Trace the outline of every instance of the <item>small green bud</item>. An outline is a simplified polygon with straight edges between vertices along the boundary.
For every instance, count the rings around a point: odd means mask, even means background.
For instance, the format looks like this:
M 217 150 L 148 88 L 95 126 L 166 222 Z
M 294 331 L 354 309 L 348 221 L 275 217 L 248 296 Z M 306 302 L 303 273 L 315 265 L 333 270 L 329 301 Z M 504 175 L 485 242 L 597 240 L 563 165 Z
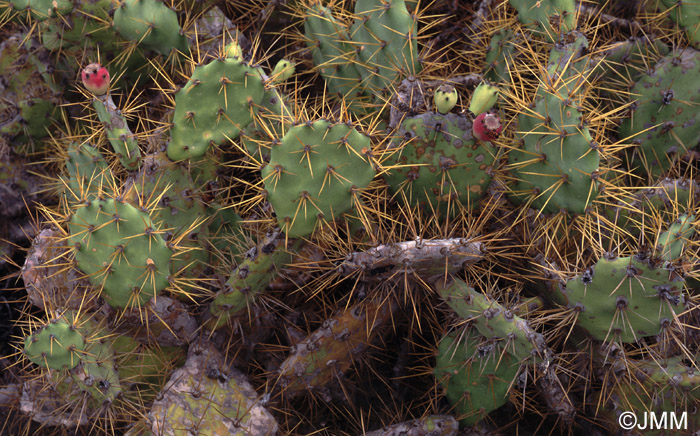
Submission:
M 458 94 L 456 90 L 452 85 L 448 84 L 443 84 L 435 91 L 434 98 L 435 104 L 438 111 L 442 114 L 446 114 L 457 104 Z
M 497 86 L 492 85 L 486 82 L 482 82 L 474 91 L 470 104 L 469 109 L 475 116 L 477 116 L 489 110 L 494 106 L 498 99 L 499 90 Z
M 228 58 L 237 58 L 242 59 L 242 50 L 240 46 L 239 46 L 237 42 L 231 42 L 225 47 L 224 52 L 225 56 Z
M 280 83 L 285 81 L 293 75 L 295 71 L 295 64 L 285 59 L 281 59 L 277 64 L 271 74 L 271 78 L 274 83 Z

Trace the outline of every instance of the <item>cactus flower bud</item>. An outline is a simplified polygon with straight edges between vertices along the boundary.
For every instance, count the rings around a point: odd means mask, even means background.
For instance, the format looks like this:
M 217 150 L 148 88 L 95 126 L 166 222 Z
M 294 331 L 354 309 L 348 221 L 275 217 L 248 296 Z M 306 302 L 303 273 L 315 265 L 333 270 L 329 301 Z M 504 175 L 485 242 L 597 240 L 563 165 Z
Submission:
M 491 142 L 496 140 L 499 136 L 502 130 L 502 126 L 499 117 L 493 113 L 488 112 L 478 115 L 473 124 L 473 136 L 479 140 L 485 142 Z
M 475 89 L 470 103 L 469 110 L 476 116 L 477 116 L 489 110 L 494 106 L 498 99 L 499 87 L 483 82 Z
M 295 65 L 288 60 L 282 58 L 277 64 L 271 74 L 272 78 L 275 83 L 280 83 L 285 81 L 293 75 L 295 71 Z
M 455 106 L 457 102 L 458 94 L 455 88 L 451 85 L 447 84 L 443 84 L 435 91 L 434 95 L 434 99 L 437 110 L 442 114 L 446 114 Z
M 110 81 L 110 75 L 106 68 L 97 63 L 91 63 L 83 69 L 81 76 L 82 76 L 82 82 L 86 89 L 96 95 L 102 95 L 108 92 Z

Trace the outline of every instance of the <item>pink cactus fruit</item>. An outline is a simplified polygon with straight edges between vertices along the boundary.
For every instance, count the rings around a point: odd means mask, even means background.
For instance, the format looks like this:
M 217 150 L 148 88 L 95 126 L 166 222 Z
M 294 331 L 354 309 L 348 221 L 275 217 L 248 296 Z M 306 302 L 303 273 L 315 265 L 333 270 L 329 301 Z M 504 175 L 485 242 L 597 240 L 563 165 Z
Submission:
M 473 124 L 473 136 L 479 140 L 485 142 L 493 142 L 498 138 L 502 130 L 502 126 L 499 118 L 496 114 L 489 112 L 479 114 Z
M 81 76 L 84 87 L 96 95 L 103 95 L 108 91 L 110 83 L 110 76 L 108 70 L 98 63 L 92 63 L 83 68 Z

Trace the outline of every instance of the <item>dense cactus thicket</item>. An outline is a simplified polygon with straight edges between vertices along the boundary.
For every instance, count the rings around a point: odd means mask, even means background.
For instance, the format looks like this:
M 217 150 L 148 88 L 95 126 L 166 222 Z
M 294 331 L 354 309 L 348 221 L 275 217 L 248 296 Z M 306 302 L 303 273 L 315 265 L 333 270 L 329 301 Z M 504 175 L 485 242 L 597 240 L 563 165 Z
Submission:
M 698 158 L 700 135 L 700 8 L 695 1 L 453 0 L 0 0 L 0 435 L 374 435 L 700 435 L 700 260 Z M 664 417 L 665 429 L 646 425 L 647 416 Z M 640 425 L 625 429 L 631 411 Z

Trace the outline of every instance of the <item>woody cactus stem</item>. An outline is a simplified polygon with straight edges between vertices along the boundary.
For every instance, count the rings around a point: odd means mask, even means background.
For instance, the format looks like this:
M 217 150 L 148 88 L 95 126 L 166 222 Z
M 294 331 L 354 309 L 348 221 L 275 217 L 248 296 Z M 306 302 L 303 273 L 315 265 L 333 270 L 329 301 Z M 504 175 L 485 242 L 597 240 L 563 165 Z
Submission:
M 464 238 L 445 239 L 425 240 L 419 239 L 391 244 L 383 244 L 365 251 L 349 253 L 343 263 L 339 265 L 338 270 L 342 276 L 348 276 L 358 272 L 365 273 L 364 280 L 384 280 L 394 275 L 397 269 L 406 268 L 424 277 L 444 276 L 445 272 L 453 273 L 462 269 L 465 265 L 477 262 L 484 257 L 484 243 Z

